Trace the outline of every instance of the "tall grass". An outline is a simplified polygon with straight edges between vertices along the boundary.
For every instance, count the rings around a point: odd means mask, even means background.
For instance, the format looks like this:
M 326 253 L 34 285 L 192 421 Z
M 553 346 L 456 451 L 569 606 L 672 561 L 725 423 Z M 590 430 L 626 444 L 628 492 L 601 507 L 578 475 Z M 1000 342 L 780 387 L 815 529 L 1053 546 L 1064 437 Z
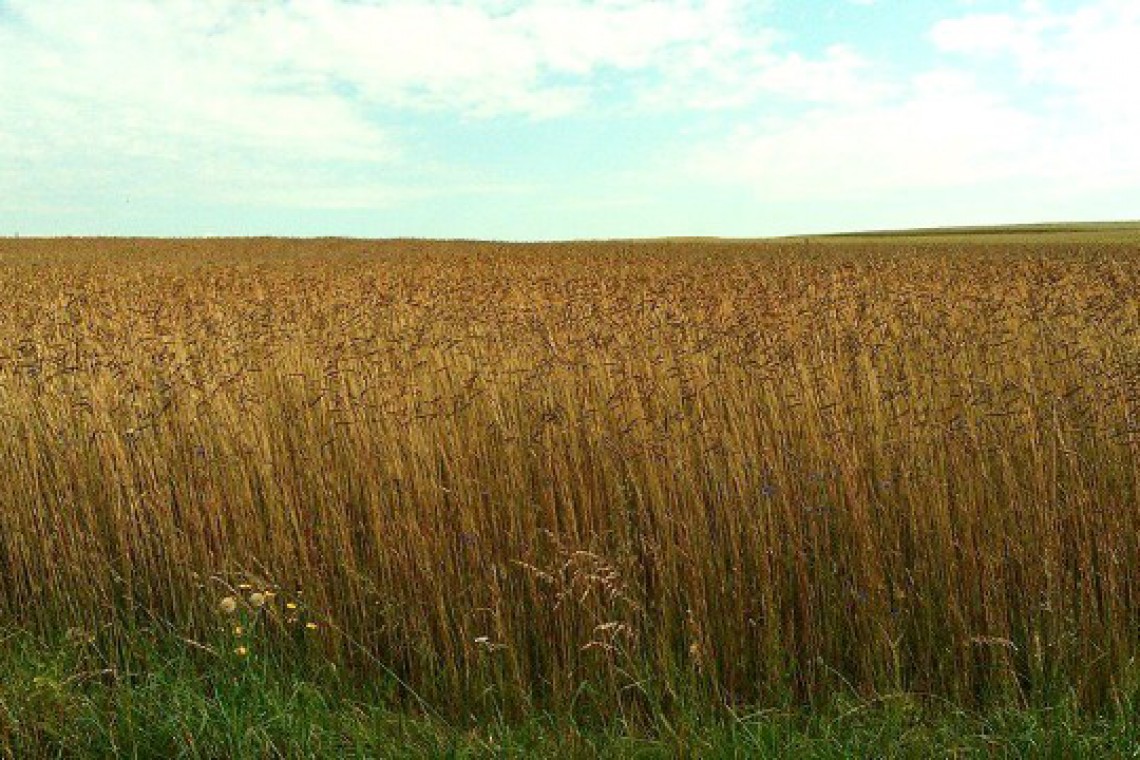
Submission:
M 1130 238 L 1072 236 L 941 241 L 678 242 L 511 246 L 461 243 L 42 241 L 0 242 L 0 529 L 0 617 L 23 628 L 129 641 L 132 630 L 166 630 L 205 649 L 224 619 L 217 602 L 267 588 L 279 594 L 270 606 L 236 612 L 262 627 L 252 655 L 297 652 L 392 681 L 402 698 L 442 713 L 511 714 L 535 708 L 642 715 L 684 702 L 729 706 L 826 700 L 838 691 L 931 693 L 960 703 L 1043 703 L 1062 695 L 1095 707 L 1132 688 L 1140 627 L 1140 250 Z

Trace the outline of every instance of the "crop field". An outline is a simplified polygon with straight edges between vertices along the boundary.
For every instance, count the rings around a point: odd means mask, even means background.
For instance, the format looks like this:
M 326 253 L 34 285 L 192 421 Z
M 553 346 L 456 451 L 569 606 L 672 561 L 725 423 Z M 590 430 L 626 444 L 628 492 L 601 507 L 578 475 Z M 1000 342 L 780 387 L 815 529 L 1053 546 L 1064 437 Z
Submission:
M 1106 231 L 1049 234 L 520 244 L 326 240 L 0 240 L 0 622 L 6 627 L 80 643 L 100 673 L 125 668 L 137 640 L 176 641 L 201 662 L 260 668 L 315 661 L 385 686 L 391 702 L 437 716 L 523 716 L 537 710 L 638 721 L 688 705 L 737 710 L 904 692 L 968 707 L 1074 702 L 1092 711 L 1121 701 L 1140 687 L 1140 233 Z

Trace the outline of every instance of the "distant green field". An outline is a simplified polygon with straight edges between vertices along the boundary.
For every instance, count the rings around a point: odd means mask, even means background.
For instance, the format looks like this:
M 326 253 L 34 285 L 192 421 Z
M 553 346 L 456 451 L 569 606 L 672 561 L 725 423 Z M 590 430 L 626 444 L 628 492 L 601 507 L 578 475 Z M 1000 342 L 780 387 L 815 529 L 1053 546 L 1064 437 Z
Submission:
M 925 237 L 951 238 L 958 237 L 997 236 L 1007 237 L 1027 235 L 1031 236 L 1081 234 L 1140 234 L 1140 221 L 1127 221 L 1123 222 L 1096 222 L 1028 224 L 989 226 L 944 227 L 889 230 L 858 231 L 815 236 L 829 238 L 858 238 L 887 237 L 894 238 Z

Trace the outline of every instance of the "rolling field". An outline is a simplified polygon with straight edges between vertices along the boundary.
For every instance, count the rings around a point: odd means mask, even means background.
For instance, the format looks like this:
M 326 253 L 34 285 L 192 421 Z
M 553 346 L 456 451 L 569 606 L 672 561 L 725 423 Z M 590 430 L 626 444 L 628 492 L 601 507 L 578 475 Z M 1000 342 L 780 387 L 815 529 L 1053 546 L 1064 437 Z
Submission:
M 519 720 L 540 713 L 635 726 L 681 711 L 729 712 L 908 694 L 972 710 L 1072 704 L 1087 715 L 1129 704 L 1140 684 L 1140 232 L 1095 230 L 1040 234 L 527 244 L 245 240 L 0 240 L 0 628 L 80 650 L 87 673 L 145 673 L 152 648 L 176 649 L 199 669 L 326 667 L 378 690 L 388 705 L 440 720 Z

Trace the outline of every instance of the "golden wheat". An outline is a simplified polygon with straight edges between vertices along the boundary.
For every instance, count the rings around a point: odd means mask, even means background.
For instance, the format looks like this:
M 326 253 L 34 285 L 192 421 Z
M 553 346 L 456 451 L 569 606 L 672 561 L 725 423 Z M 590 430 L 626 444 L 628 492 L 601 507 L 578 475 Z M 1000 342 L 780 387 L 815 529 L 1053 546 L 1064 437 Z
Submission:
M 1099 703 L 1127 684 L 1140 641 L 1140 252 L 1134 239 L 1077 235 L 939 240 L 607 243 L 552 245 L 241 241 L 19 241 L 0 247 L 0 619 L 41 630 L 162 627 L 192 640 L 218 623 L 218 604 L 281 591 L 318 631 L 322 657 L 395 677 L 407 692 L 442 708 L 594 704 L 631 710 L 697 694 L 729 705 L 825 695 L 837 690 L 933 692 L 965 703 L 996 696 L 1030 700 L 1060 690 Z

